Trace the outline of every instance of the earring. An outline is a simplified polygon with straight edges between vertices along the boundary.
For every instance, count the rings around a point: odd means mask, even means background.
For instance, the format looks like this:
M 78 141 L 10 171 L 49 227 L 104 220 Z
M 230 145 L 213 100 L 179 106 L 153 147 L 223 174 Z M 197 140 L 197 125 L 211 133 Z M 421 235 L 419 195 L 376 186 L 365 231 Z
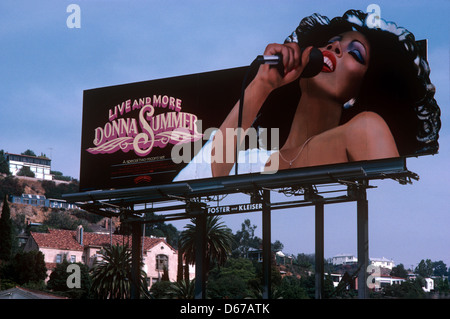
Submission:
M 344 109 L 348 109 L 354 106 L 355 102 L 356 102 L 355 98 L 353 98 L 351 99 L 344 104 L 343 107 Z

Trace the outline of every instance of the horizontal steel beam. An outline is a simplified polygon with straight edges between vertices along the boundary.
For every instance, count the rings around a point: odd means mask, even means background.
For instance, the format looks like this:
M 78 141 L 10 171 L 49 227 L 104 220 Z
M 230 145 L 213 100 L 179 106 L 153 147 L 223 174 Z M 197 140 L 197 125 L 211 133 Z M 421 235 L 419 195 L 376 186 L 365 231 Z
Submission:
M 186 181 L 160 185 L 108 190 L 89 191 L 63 195 L 63 198 L 69 202 L 91 202 L 107 200 L 118 205 L 127 205 L 146 202 L 158 202 L 174 200 L 180 200 L 198 197 L 245 192 L 251 192 L 255 190 L 265 188 L 300 187 L 304 185 L 319 185 L 340 182 L 345 183 L 355 181 L 392 178 L 396 179 L 408 177 L 413 174 L 406 169 L 406 158 L 394 158 L 373 161 L 355 162 L 331 165 L 284 170 L 278 172 L 274 174 L 248 174 Z

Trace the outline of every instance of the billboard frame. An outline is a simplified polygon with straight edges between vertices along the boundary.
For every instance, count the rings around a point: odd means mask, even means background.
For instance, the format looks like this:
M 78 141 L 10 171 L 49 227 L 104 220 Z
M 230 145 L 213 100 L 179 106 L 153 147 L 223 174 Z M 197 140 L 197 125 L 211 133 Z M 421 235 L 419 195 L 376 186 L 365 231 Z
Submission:
M 341 181 L 371 180 L 378 179 L 397 179 L 402 183 L 408 183 L 407 178 L 416 179 L 415 174 L 407 170 L 405 157 L 364 161 L 282 170 L 274 174 L 263 174 L 259 173 L 245 174 L 182 181 L 159 185 L 103 190 L 95 190 L 63 195 L 65 199 L 70 202 L 103 201 L 107 200 L 111 204 L 133 204 L 149 202 L 161 202 L 175 200 L 182 198 L 186 200 L 197 197 L 247 192 L 251 191 L 257 188 L 267 188 L 298 187 L 304 185 L 318 185 L 334 183 Z
M 199 237 L 196 258 L 195 299 L 204 299 L 206 290 L 203 247 L 205 247 L 205 221 L 207 216 L 243 213 L 260 210 L 262 214 L 263 230 L 263 299 L 270 299 L 271 293 L 270 271 L 271 251 L 271 210 L 311 206 L 315 206 L 315 217 L 316 299 L 323 298 L 324 258 L 324 204 L 357 202 L 357 210 L 358 282 L 364 285 L 359 285 L 358 298 L 365 299 L 369 297 L 369 292 L 366 284 L 367 278 L 366 270 L 369 264 L 368 221 L 368 203 L 366 190 L 373 187 L 368 184 L 373 180 L 392 179 L 404 185 L 419 179 L 418 175 L 408 170 L 405 157 L 398 158 L 330 165 L 281 171 L 276 174 L 250 174 L 181 182 L 155 186 L 108 190 L 89 191 L 62 195 L 68 202 L 72 202 L 89 212 L 107 217 L 119 217 L 121 221 L 132 224 L 132 269 L 136 280 L 139 273 L 142 227 L 145 223 L 196 218 Z M 226 209 L 208 210 L 207 202 L 210 197 L 240 193 L 250 195 L 250 204 L 261 204 L 247 207 L 242 210 L 230 211 Z M 303 196 L 302 200 L 284 201 L 272 203 L 270 199 L 270 191 Z M 132 282 L 132 298 L 139 298 L 138 286 Z M 167 214 L 147 218 L 145 213 L 172 212 Z M 342 186 L 337 190 L 328 188 L 337 185 Z M 141 204 L 145 204 L 144 209 L 135 209 Z M 320 191 L 317 187 L 325 187 L 326 191 Z M 151 203 L 152 208 L 147 208 L 147 203 Z M 344 191 L 344 195 L 333 195 Z M 154 203 L 165 205 L 154 207 Z

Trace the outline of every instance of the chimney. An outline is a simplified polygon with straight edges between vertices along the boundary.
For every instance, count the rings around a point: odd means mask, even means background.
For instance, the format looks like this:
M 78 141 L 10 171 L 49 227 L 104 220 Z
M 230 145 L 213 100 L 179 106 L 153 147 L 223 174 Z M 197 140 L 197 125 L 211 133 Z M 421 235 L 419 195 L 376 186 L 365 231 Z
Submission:
M 76 238 L 77 242 L 81 245 L 83 245 L 83 230 L 84 230 L 82 225 L 79 225 L 76 230 Z

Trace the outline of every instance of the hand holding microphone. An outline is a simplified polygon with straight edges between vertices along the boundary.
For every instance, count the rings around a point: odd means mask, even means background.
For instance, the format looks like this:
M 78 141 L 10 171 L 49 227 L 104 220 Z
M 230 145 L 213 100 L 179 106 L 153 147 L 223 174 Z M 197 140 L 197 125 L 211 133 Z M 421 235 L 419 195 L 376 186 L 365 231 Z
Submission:
M 278 44 L 268 45 L 265 51 L 265 55 L 259 56 L 253 61 L 251 66 L 259 64 L 267 64 L 269 68 L 260 68 L 261 73 L 261 77 L 265 82 L 270 84 L 270 89 L 273 89 L 281 85 L 289 83 L 299 77 L 312 77 L 316 75 L 322 70 L 323 62 L 323 56 L 321 51 L 316 48 L 307 49 L 301 48 L 295 43 L 288 43 L 284 45 Z M 247 85 L 247 79 L 249 71 L 247 71 L 242 84 L 241 93 L 241 97 L 239 101 L 237 128 L 242 128 L 244 102 L 244 98 Z M 235 162 L 235 174 L 238 175 L 238 163 L 239 143 L 236 143 Z M 275 66 L 278 70 L 280 77 L 270 71 L 270 66 Z M 308 58 L 303 57 L 304 50 L 309 50 Z M 237 140 L 240 141 L 240 134 L 241 130 L 238 130 L 238 136 Z M 254 101 L 258 99 L 252 99 L 249 101 Z M 288 71 L 285 76 L 285 69 Z M 259 113 L 259 109 L 258 110 L 255 114 Z M 260 108 L 262 104 L 257 106 Z M 301 68 L 301 73 L 299 73 Z
M 312 77 L 316 75 L 321 71 L 323 64 L 323 56 L 321 51 L 317 48 L 313 47 L 309 54 L 309 60 L 307 64 L 301 73 L 300 77 L 307 78 Z M 282 53 L 277 53 L 273 55 L 261 55 L 257 56 L 256 61 L 260 64 L 267 64 L 273 66 L 277 68 L 281 76 L 284 77 L 284 71 L 285 67 L 283 61 L 283 57 Z M 305 49 L 306 48 L 300 48 L 300 60 Z

